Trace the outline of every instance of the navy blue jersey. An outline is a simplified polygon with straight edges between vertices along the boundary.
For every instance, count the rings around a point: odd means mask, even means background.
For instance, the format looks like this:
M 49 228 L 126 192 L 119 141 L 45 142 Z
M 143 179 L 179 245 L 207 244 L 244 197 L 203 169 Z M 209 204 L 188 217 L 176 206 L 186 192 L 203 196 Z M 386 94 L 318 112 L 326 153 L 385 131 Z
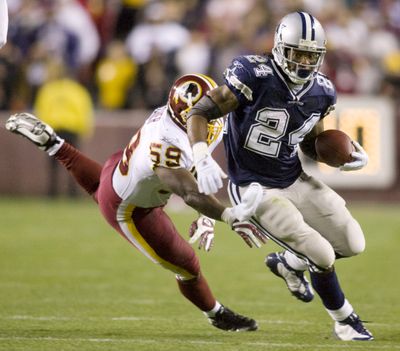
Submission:
M 227 155 L 229 175 L 234 184 L 244 185 L 254 181 L 270 187 L 284 188 L 292 184 L 300 174 L 302 169 L 298 154 L 298 145 L 317 123 L 333 109 L 336 102 L 336 91 L 331 81 L 325 76 L 318 73 L 314 80 L 309 82 L 296 92 L 292 91 L 285 79 L 284 74 L 272 59 L 266 56 L 251 55 L 236 57 L 224 73 L 225 83 L 235 95 L 239 102 L 239 107 L 229 114 L 224 139 L 225 148 Z

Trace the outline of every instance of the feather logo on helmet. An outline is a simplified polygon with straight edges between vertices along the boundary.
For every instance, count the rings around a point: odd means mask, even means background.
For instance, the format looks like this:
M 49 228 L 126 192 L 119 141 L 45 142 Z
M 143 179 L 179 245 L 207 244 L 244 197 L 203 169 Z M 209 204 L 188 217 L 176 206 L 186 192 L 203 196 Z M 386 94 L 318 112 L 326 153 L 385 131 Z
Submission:
M 207 92 L 217 87 L 216 82 L 211 78 L 202 74 L 187 74 L 177 79 L 170 90 L 167 106 L 172 120 L 182 129 L 186 132 L 186 125 L 187 115 L 190 110 L 201 98 L 207 94 Z M 208 123 L 208 143 L 210 143 L 217 139 L 223 128 L 223 119 L 218 119 Z
M 193 107 L 194 104 L 203 96 L 202 91 L 202 89 L 199 83 L 195 81 L 188 81 L 186 82 L 185 82 L 175 90 L 175 92 L 173 98 L 176 104 L 178 104 L 180 99 L 181 100 L 189 106 L 187 107 Z

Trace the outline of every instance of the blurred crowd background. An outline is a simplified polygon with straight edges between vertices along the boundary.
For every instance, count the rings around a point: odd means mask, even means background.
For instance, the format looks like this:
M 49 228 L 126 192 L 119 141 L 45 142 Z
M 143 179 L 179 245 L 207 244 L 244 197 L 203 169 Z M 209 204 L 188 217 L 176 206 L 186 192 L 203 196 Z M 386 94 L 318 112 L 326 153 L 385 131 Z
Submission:
M 234 56 L 242 54 L 260 54 L 270 52 L 273 44 L 274 29 L 281 17 L 290 11 L 305 10 L 317 17 L 324 26 L 328 40 L 328 49 L 323 70 L 335 83 L 339 93 L 356 94 L 382 94 L 400 98 L 400 0 L 281 0 L 277 1 L 257 0 L 8 0 L 10 23 L 7 45 L 0 51 L 0 110 L 32 109 L 38 103 L 38 92 L 48 83 L 65 79 L 78 84 L 88 91 L 95 108 L 115 110 L 138 108 L 150 109 L 165 103 L 169 88 L 178 75 L 190 72 L 197 72 L 211 75 L 218 83 L 222 83 L 222 72 Z M 65 86 L 59 85 L 51 88 L 65 91 Z

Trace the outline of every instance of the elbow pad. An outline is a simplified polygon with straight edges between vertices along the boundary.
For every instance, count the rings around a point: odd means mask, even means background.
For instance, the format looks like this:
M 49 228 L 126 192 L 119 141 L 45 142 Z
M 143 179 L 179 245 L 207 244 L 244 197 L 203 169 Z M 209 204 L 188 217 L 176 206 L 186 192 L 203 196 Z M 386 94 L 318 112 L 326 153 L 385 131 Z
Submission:
M 191 116 L 195 115 L 199 115 L 205 117 L 208 121 L 217 119 L 223 115 L 220 109 L 216 103 L 207 95 L 205 95 L 192 107 L 188 113 L 187 118 L 188 120 Z

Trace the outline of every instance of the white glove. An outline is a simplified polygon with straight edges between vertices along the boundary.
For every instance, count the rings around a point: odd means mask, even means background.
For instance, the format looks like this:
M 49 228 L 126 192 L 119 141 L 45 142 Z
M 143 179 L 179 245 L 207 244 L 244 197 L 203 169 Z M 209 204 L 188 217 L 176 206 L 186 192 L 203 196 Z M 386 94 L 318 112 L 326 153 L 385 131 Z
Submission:
M 351 157 L 352 156 L 354 160 L 350 162 L 346 163 L 340 167 L 341 172 L 342 171 L 349 171 L 358 170 L 362 168 L 367 165 L 368 161 L 368 155 L 364 149 L 362 147 L 357 141 L 351 141 L 354 146 L 356 150 L 351 153 Z
M 256 226 L 251 223 L 247 221 L 235 221 L 232 225 L 232 229 L 243 239 L 250 248 L 254 247 L 260 248 L 262 244 L 260 243 L 265 243 L 269 239 L 259 231 Z
M 192 244 L 199 240 L 198 248 L 200 249 L 204 248 L 204 250 L 208 252 L 212 248 L 213 244 L 214 236 L 214 230 L 215 220 L 204 215 L 200 215 L 200 217 L 192 223 L 189 229 L 189 233 L 190 237 L 189 243 Z
M 197 180 L 199 192 L 207 195 L 215 193 L 223 186 L 222 178 L 223 179 L 227 178 L 227 176 L 220 167 L 217 163 L 211 156 L 208 150 L 208 145 L 204 142 L 197 142 L 193 147 L 193 154 L 194 162 L 197 173 Z
M 263 193 L 261 185 L 258 183 L 251 183 L 246 191 L 243 195 L 241 201 L 238 205 L 228 208 L 226 208 L 222 214 L 221 219 L 232 227 L 234 221 L 237 220 L 240 222 L 247 220 L 254 214 L 258 206 L 262 199 L 262 193 Z

